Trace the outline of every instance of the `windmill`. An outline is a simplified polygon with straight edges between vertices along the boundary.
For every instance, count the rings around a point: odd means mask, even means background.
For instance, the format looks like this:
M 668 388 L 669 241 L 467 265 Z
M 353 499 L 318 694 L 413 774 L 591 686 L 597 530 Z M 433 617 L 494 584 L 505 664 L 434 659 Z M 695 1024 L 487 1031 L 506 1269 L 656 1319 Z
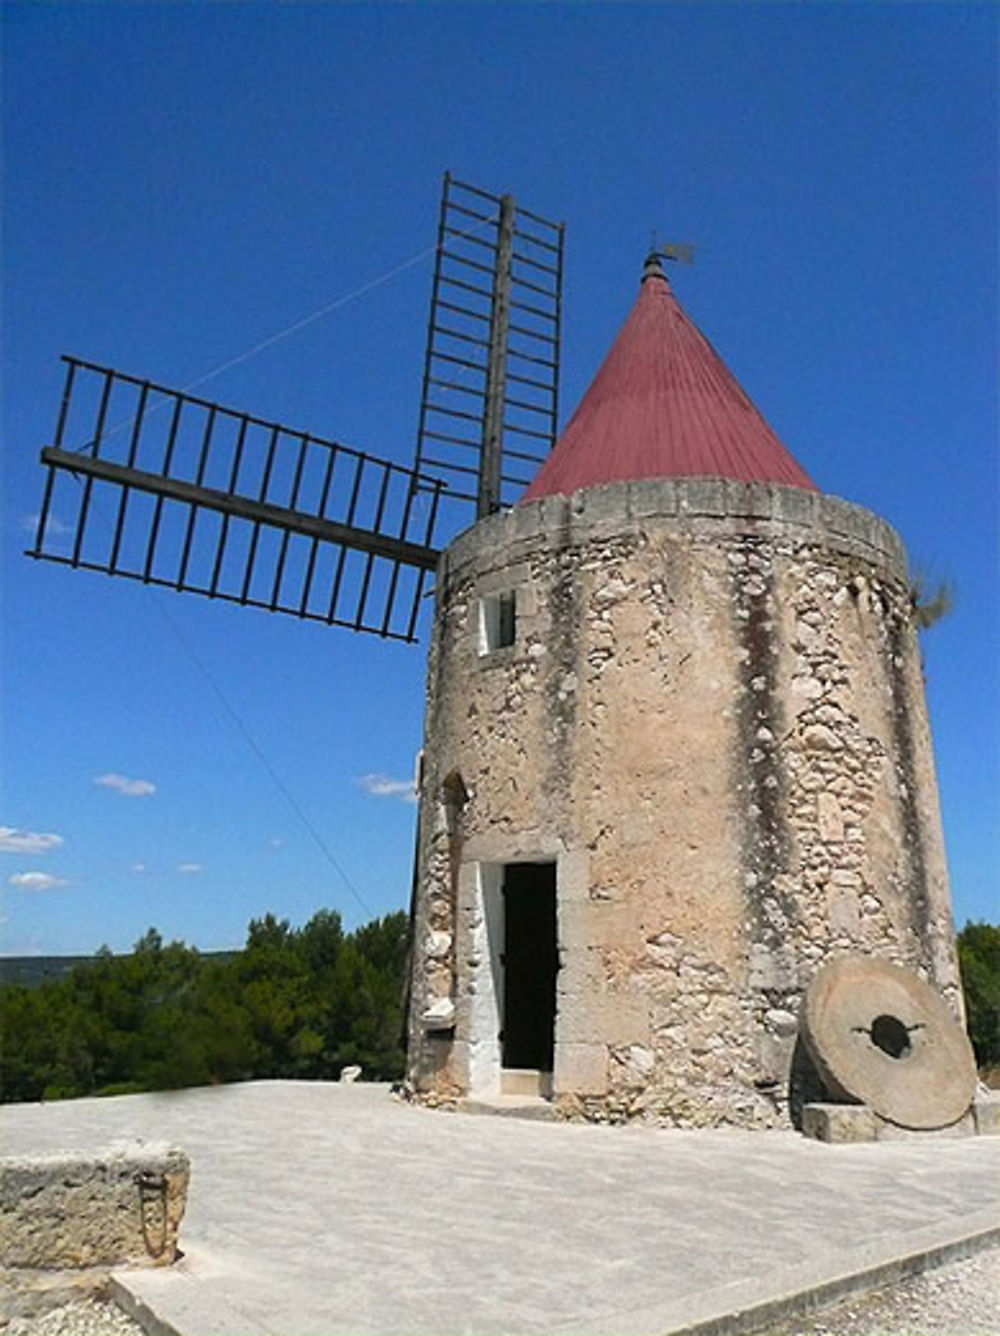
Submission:
M 446 175 L 441 205 L 415 456 L 409 467 L 71 357 L 53 445 L 41 452 L 48 474 L 33 556 L 411 641 L 429 572 L 437 570 L 411 913 L 407 1078 L 414 1097 L 430 1104 L 507 1097 L 553 1100 L 565 1117 L 788 1126 L 803 1098 L 797 1015 L 820 961 L 852 950 L 919 971 L 960 1011 L 958 971 L 912 600 L 901 539 L 876 515 L 818 490 L 678 303 L 660 261 L 690 262 L 690 246 L 652 244 L 632 310 L 557 443 L 563 227 Z M 933 1112 L 943 1127 L 970 1102 L 975 1071 L 965 1049 L 956 1075 L 957 1107 Z M 76 514 L 67 549 L 46 521 Z M 852 1028 L 880 1050 L 876 1012 Z
M 445 174 L 441 199 L 414 462 L 407 467 L 315 434 L 74 356 L 64 356 L 65 376 L 54 439 L 40 454 L 47 475 L 31 557 L 409 642 L 415 641 L 421 602 L 444 542 L 462 526 L 513 503 L 551 447 L 557 427 L 564 227 L 518 206 L 512 194 L 494 195 Z

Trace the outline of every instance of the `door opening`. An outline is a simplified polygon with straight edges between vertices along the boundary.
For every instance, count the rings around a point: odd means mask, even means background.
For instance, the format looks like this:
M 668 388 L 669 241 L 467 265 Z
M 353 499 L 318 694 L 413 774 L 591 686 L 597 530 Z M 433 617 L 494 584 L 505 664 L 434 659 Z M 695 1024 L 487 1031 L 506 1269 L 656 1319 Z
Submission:
M 502 1066 L 506 1069 L 530 1069 L 542 1072 L 553 1071 L 558 959 L 556 923 L 556 863 L 511 863 L 504 867 L 503 889 L 504 907 Z

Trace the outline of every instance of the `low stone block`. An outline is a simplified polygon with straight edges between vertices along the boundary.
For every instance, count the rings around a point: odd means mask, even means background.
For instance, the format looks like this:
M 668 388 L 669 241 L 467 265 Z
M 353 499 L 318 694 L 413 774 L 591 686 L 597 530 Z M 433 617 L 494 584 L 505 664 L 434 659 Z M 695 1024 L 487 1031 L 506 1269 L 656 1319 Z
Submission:
M 849 1143 L 873 1141 L 877 1137 L 876 1118 L 872 1110 L 864 1105 L 821 1103 L 813 1103 L 804 1105 L 802 1115 L 802 1131 L 805 1136 L 828 1143 Z
M 185 1152 L 165 1144 L 135 1144 L 113 1146 L 89 1156 L 78 1152 L 7 1158 L 0 1162 L 0 1266 L 9 1268 L 72 1269 L 100 1266 L 164 1266 L 176 1260 L 178 1228 L 184 1212 L 191 1168 Z
M 972 1109 L 972 1114 L 976 1132 L 980 1135 L 1000 1135 L 1000 1090 L 976 1097 Z

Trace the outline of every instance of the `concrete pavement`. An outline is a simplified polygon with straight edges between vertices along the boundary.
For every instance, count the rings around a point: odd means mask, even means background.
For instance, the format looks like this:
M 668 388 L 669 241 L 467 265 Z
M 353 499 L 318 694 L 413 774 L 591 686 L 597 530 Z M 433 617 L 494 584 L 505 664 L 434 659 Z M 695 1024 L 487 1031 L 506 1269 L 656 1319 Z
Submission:
M 4 1107 L 0 1112 L 0 1144 L 4 1155 L 104 1145 L 124 1137 L 174 1141 L 192 1157 L 191 1194 L 180 1237 L 185 1259 L 167 1271 L 118 1273 L 121 1290 L 154 1328 L 187 1336 L 337 1336 L 341 1333 L 664 1333 L 699 1328 L 727 1333 L 762 1325 L 773 1311 L 925 1264 L 927 1256 L 951 1255 L 1000 1237 L 1000 1136 L 829 1146 L 790 1133 L 609 1128 L 433 1112 L 401 1105 L 381 1086 L 260 1082 L 166 1094 Z

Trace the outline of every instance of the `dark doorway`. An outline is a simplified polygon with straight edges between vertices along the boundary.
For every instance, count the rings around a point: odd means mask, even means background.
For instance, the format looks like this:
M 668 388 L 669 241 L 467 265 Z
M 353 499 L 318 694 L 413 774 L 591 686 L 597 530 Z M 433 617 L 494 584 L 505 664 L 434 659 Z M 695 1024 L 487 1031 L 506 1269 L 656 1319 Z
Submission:
M 558 968 L 556 925 L 556 863 L 523 863 L 506 865 L 504 869 L 504 970 L 502 1040 L 502 1064 L 504 1068 L 521 1068 L 549 1072 L 553 1070 L 556 999 L 556 976 Z

